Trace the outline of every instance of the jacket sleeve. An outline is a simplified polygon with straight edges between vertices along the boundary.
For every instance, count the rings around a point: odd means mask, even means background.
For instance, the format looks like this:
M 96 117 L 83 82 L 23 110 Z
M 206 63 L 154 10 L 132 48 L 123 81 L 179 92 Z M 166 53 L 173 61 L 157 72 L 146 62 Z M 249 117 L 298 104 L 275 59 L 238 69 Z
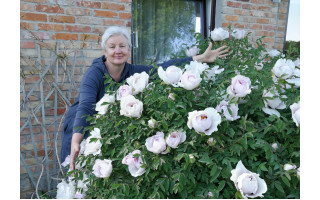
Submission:
M 73 133 L 83 133 L 84 128 L 90 124 L 86 121 L 86 116 L 92 116 L 95 112 L 96 114 L 95 107 L 97 101 L 97 97 L 101 86 L 101 76 L 97 70 L 90 69 L 91 67 L 87 70 L 87 71 L 85 75 L 83 77 L 80 84 L 79 93 L 79 104 L 77 109 L 74 123 L 73 128 Z
M 193 60 L 192 57 L 187 57 L 185 58 L 178 59 L 174 59 L 161 63 L 162 64 L 157 64 L 160 66 L 164 68 L 166 68 L 172 65 L 180 66 L 184 63 L 188 62 L 188 63 L 192 61 Z

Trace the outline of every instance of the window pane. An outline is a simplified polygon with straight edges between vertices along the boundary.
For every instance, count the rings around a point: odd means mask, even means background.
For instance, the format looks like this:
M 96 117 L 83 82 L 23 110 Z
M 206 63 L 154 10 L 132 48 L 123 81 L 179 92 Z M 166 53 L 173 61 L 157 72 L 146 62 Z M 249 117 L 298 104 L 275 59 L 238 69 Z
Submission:
M 199 32 L 202 28 L 200 17 L 201 17 L 200 11 L 201 1 L 171 0 L 134 0 L 132 4 L 132 19 L 133 31 L 136 35 L 132 39 L 134 44 L 133 49 L 133 60 L 135 64 L 149 64 L 151 59 L 157 63 L 160 63 L 169 60 L 172 54 L 179 52 L 183 49 L 194 44 L 195 43 L 194 34 L 195 31 Z

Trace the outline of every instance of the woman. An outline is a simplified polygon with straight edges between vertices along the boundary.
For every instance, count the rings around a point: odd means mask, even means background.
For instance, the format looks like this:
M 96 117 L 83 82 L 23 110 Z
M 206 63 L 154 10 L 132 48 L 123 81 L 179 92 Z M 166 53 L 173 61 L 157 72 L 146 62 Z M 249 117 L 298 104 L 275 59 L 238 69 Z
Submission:
M 62 132 L 61 155 L 61 159 L 63 162 L 70 153 L 70 170 L 74 170 L 75 166 L 74 161 L 78 155 L 80 148 L 80 144 L 84 137 L 88 137 L 88 133 L 82 134 L 84 127 L 88 126 L 84 115 L 93 115 L 95 112 L 94 105 L 104 96 L 105 92 L 106 84 L 104 84 L 105 78 L 103 77 L 107 74 L 116 82 L 122 82 L 135 73 L 148 72 L 154 67 L 151 66 L 135 65 L 127 63 L 130 56 L 130 36 L 127 30 L 122 27 L 112 26 L 107 29 L 103 35 L 101 45 L 104 52 L 104 55 L 94 60 L 90 68 L 85 73 L 81 81 L 78 97 L 67 113 Z M 181 59 L 173 60 L 160 64 L 164 68 L 173 65 L 173 64 L 179 66 L 186 62 L 194 61 L 212 63 L 217 57 L 221 58 L 226 56 L 228 51 L 225 46 L 219 48 L 215 50 L 211 50 L 213 44 L 210 42 L 209 46 L 203 54 Z

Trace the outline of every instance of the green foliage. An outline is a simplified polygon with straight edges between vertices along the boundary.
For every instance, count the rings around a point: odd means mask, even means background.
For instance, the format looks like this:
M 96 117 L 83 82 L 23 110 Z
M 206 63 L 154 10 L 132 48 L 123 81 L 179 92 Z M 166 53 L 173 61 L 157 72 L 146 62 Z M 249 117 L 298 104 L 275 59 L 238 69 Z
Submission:
M 255 49 L 249 42 L 247 37 L 241 40 L 227 39 L 221 42 L 214 42 L 213 49 L 225 45 L 229 46 L 231 52 L 225 59 L 218 59 L 208 66 L 218 65 L 225 70 L 216 76 L 214 81 L 202 81 L 199 89 L 189 91 L 179 87 L 174 87 L 164 84 L 156 73 L 152 78 L 154 86 L 134 96 L 143 102 L 143 113 L 139 119 L 120 116 L 120 101 L 110 105 L 106 114 L 97 118 L 93 117 L 89 118 L 91 131 L 94 127 L 101 129 L 102 156 L 79 156 L 77 162 L 86 162 L 85 166 L 81 169 L 76 171 L 76 179 L 80 179 L 82 173 L 86 173 L 89 177 L 89 188 L 86 194 L 86 198 L 123 198 L 127 199 L 146 198 L 208 198 L 208 192 L 212 192 L 214 198 L 242 198 L 231 179 L 231 170 L 235 168 L 240 159 L 249 171 L 260 174 L 261 178 L 265 180 L 269 190 L 264 194 L 264 198 L 300 198 L 300 182 L 295 170 L 284 171 L 283 164 L 292 163 L 300 167 L 300 133 L 299 129 L 292 120 L 290 105 L 300 100 L 300 89 L 290 89 L 280 90 L 283 82 L 273 83 L 271 70 L 276 62 L 281 56 L 271 58 L 267 55 L 261 39 L 257 40 Z M 240 100 L 232 100 L 237 103 L 241 101 L 238 114 L 241 118 L 234 121 L 227 121 L 224 117 L 216 132 L 210 136 L 199 134 L 187 127 L 188 113 L 197 110 L 203 110 L 209 107 L 215 108 L 221 100 L 221 95 L 226 94 L 226 89 L 231 84 L 231 80 L 236 74 L 236 70 L 244 76 L 249 77 L 254 88 L 251 93 Z M 159 131 L 166 133 L 181 128 L 186 131 L 187 139 L 176 149 L 172 149 L 166 154 L 155 154 L 147 150 L 145 146 L 145 140 Z M 283 100 L 287 106 L 284 110 L 279 110 L 282 116 L 268 115 L 262 111 L 264 104 L 262 96 L 264 89 L 268 89 L 275 84 L 279 94 L 289 97 Z M 122 164 L 122 159 L 135 149 L 140 149 L 145 164 L 146 172 L 141 177 L 131 177 L 127 165 Z M 113 171 L 109 178 L 96 178 L 92 172 L 94 159 L 112 159 Z M 204 40 L 200 35 L 196 35 L 197 44 L 202 54 L 208 46 L 208 40 Z M 158 125 L 155 129 L 149 127 L 147 122 L 151 119 L 158 120 Z M 256 70 L 255 65 L 262 61 L 265 67 L 260 71 Z M 117 89 L 120 85 L 109 82 L 108 93 L 110 88 Z M 175 93 L 175 101 L 168 98 L 169 93 Z M 274 142 L 278 144 L 278 149 L 274 150 L 271 146 Z M 194 156 L 196 162 L 190 162 L 190 153 Z M 214 142 L 209 145 L 207 140 L 213 136 Z M 297 56 L 290 59 L 296 59 L 299 54 L 290 54 Z

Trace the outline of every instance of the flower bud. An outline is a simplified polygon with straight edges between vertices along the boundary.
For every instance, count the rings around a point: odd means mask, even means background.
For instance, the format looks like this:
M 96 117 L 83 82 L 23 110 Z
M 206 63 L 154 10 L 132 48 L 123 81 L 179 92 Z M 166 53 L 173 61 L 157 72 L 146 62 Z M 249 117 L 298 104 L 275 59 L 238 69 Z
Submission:
M 278 147 L 277 143 L 274 143 L 271 145 L 274 151 L 276 151 Z
M 170 93 L 168 97 L 170 99 L 173 101 L 175 100 L 174 93 Z
M 189 157 L 190 163 L 194 163 L 195 161 L 195 157 L 191 154 L 189 154 Z
M 151 128 L 156 128 L 158 124 L 158 122 L 154 119 L 150 119 L 148 122 L 148 126 Z
M 287 170 L 296 169 L 296 165 L 286 164 L 284 166 L 284 170 L 289 171 Z
M 134 147 L 135 149 L 139 149 L 141 145 L 139 141 L 135 141 L 134 143 Z
M 216 142 L 215 138 L 214 140 L 213 137 L 210 137 L 207 141 L 208 145 L 212 147 L 213 146 L 215 146 Z
M 213 197 L 213 193 L 212 192 L 208 192 L 208 197 L 210 197 L 208 198 Z

